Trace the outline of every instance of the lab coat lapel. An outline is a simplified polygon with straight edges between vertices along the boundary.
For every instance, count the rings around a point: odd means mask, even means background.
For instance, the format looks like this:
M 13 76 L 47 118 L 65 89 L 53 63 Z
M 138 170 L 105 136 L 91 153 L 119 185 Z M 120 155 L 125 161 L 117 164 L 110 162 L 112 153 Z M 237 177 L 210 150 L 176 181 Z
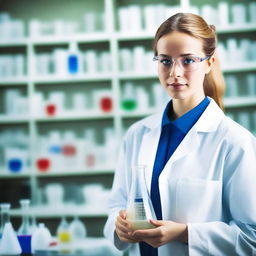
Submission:
M 161 128 L 160 126 L 152 130 L 151 130 L 146 134 L 143 137 L 139 153 L 139 164 L 148 166 L 147 167 L 146 174 L 145 176 L 148 190 L 150 191 L 152 173 L 158 144 L 160 136 Z
M 197 132 L 195 128 L 196 127 L 192 127 L 190 131 L 188 133 L 184 138 L 180 144 L 176 149 L 173 154 L 169 160 L 172 163 L 192 152 L 194 150 L 199 146 L 199 141 Z M 168 162 L 167 163 L 168 165 Z
M 170 171 L 171 167 L 172 164 L 176 161 L 187 156 L 189 154 L 195 150 L 200 146 L 199 132 L 211 132 L 217 129 L 218 126 L 224 116 L 223 112 L 220 109 L 214 101 L 210 97 L 210 103 L 209 105 L 204 112 L 197 122 L 191 129 L 182 141 L 168 161 L 165 166 L 162 172 L 160 177 L 166 172 Z

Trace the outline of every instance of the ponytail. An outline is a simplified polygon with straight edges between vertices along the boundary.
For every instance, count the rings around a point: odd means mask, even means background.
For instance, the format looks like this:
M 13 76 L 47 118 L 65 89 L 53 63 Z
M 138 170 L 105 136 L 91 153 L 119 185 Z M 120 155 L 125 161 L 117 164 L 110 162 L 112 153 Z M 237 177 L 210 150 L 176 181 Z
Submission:
M 215 50 L 215 52 L 213 56 L 215 60 L 212 67 L 211 71 L 207 74 L 206 75 L 203 84 L 204 91 L 205 95 L 211 97 L 217 103 L 220 108 L 224 111 L 223 97 L 224 95 L 225 87 L 225 83 L 222 71 L 221 71 L 219 59 L 217 52 Z

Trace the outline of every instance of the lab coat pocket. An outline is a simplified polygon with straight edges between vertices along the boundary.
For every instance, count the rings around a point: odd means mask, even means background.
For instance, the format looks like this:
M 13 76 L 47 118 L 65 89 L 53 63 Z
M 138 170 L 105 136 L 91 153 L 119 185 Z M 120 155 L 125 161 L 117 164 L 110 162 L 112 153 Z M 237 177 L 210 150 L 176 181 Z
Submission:
M 178 222 L 186 223 L 216 221 L 221 219 L 222 199 L 222 182 L 213 180 L 194 179 L 188 178 L 182 178 L 177 180 L 176 187 L 176 217 Z

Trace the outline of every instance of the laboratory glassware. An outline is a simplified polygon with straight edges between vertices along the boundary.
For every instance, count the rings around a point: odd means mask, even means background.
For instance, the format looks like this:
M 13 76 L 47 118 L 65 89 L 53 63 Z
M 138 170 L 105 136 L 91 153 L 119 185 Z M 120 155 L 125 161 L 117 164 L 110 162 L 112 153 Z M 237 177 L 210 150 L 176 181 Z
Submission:
M 0 255 L 20 255 L 21 251 L 21 248 L 14 229 L 10 221 L 10 204 L 8 203 L 4 203 L 2 204 L 1 205 L 1 218 L 2 228 L 1 232 L 2 234 L 0 242 Z
M 0 237 L 1 237 L 4 227 L 6 223 L 10 222 L 10 204 L 8 203 L 3 203 L 0 205 L 1 211 L 1 220 L 0 233 Z
M 147 187 L 146 183 L 145 174 L 147 167 L 144 165 L 139 165 L 132 168 L 132 180 L 128 203 L 127 208 L 127 220 L 131 223 L 133 230 L 144 229 L 149 229 L 154 227 L 150 222 L 150 220 L 156 219 L 155 213 L 153 207 Z
M 22 249 L 22 253 L 31 253 L 31 235 L 32 237 L 31 231 L 31 227 L 29 221 L 29 210 L 30 200 L 28 199 L 22 199 L 21 198 L 20 203 L 22 214 L 22 222 L 20 227 L 18 231 L 18 239 L 20 243 Z

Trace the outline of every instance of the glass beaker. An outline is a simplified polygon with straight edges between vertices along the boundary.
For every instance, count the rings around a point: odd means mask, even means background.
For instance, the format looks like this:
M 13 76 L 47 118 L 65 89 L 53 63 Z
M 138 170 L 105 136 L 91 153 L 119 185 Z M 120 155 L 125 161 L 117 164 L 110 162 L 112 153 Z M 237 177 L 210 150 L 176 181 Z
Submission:
M 148 229 L 156 227 L 150 223 L 149 220 L 156 219 L 155 213 L 153 207 L 148 190 L 146 185 L 145 172 L 147 167 L 143 165 L 139 165 L 132 168 L 132 181 L 127 208 L 127 220 L 131 223 L 133 230 L 144 229 Z

